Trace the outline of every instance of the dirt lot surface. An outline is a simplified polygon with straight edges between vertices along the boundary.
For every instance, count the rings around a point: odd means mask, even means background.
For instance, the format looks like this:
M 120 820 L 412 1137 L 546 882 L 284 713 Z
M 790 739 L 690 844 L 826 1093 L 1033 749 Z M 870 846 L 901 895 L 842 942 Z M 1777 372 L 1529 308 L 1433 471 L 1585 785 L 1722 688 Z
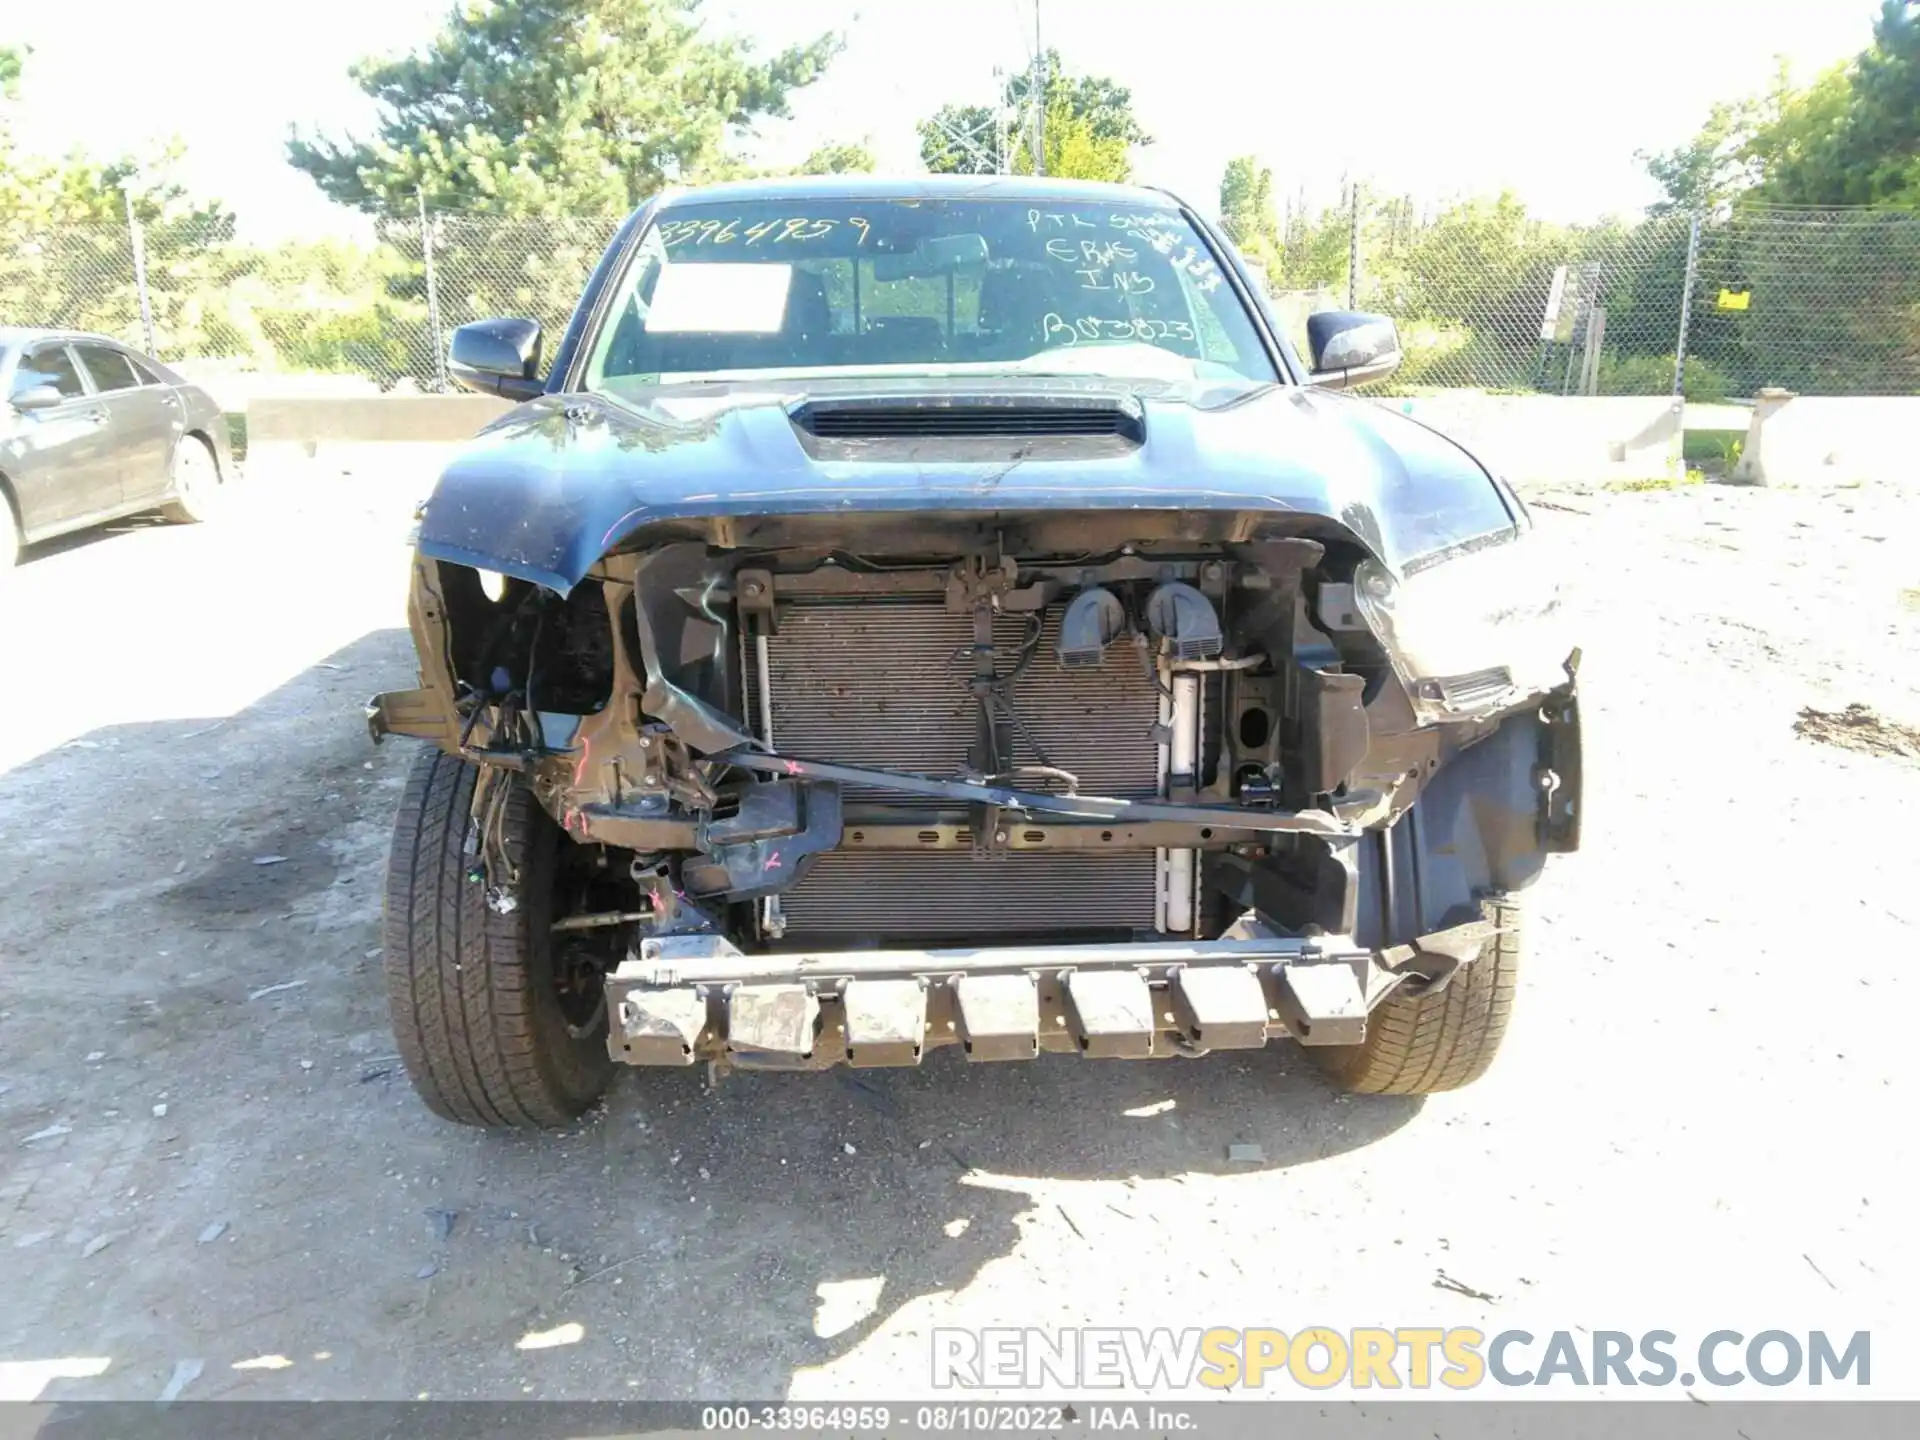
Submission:
M 924 1395 L 933 1326 L 1472 1324 L 1491 1329 L 1872 1330 L 1874 1394 L 1920 1394 L 1911 1172 L 1920 1010 L 1920 767 L 1897 727 L 1920 725 L 1920 528 L 1912 499 L 1876 489 L 1545 494 L 1587 637 L 1588 845 L 1536 889 L 1528 976 L 1505 1054 L 1477 1088 L 1424 1102 L 1336 1097 L 1295 1051 L 1135 1066 L 1061 1060 L 973 1069 L 942 1051 L 921 1071 L 730 1079 L 711 1095 L 687 1073 L 623 1075 L 604 1111 L 566 1135 L 499 1138 L 438 1123 L 414 1100 L 387 1033 L 377 940 L 382 859 L 408 746 L 370 747 L 359 708 L 370 691 L 412 683 L 400 607 L 413 478 L 260 482 L 217 525 L 124 527 L 41 550 L 0 592 L 0 869 L 0 1394 L 18 1397 L 764 1397 Z M 1228 1163 L 1231 1144 L 1258 1145 L 1262 1163 Z

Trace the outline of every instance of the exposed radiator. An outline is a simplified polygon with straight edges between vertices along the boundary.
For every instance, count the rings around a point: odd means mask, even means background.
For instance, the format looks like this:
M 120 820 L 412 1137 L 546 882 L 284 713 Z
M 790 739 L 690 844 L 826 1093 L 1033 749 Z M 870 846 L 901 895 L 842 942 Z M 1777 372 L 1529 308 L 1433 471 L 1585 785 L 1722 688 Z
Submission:
M 782 897 L 788 932 L 863 938 L 890 935 L 966 937 L 1056 931 L 1150 930 L 1154 922 L 1155 855 L 1150 850 L 1104 855 L 1069 852 L 1018 852 L 976 861 L 968 850 L 831 853 L 821 856 L 805 879 Z
M 940 599 L 784 602 L 768 654 L 775 748 L 795 756 L 947 775 L 967 767 L 979 724 L 978 707 L 967 689 L 973 631 L 970 616 L 949 613 Z M 789 933 L 912 936 L 1152 928 L 1156 879 L 1153 853 L 1024 852 L 978 861 L 968 851 L 829 853 L 781 900 Z M 1064 606 L 1047 610 L 1033 659 L 1006 692 L 1049 763 L 1076 774 L 1082 793 L 1149 798 L 1157 792 L 1158 691 L 1130 653 L 1117 647 L 1102 668 L 1062 670 L 1053 647 Z M 994 623 L 1000 673 L 1010 670 L 1031 625 L 1019 614 L 1002 614 Z M 940 808 L 941 801 L 850 787 L 845 803 Z M 749 639 L 742 657 L 749 711 L 756 729 L 761 716 L 756 659 Z M 1039 763 L 1032 745 L 1016 732 L 1011 748 L 1018 763 Z

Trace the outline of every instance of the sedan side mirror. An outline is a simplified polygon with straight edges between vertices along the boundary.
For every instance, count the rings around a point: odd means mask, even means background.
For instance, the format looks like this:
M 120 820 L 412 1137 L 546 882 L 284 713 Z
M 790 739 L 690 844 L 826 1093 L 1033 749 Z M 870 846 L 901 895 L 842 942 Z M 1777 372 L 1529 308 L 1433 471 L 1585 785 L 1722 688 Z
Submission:
M 24 412 L 54 408 L 65 402 L 66 397 L 52 384 L 40 384 L 28 388 L 11 398 L 11 403 L 15 409 Z
M 1379 380 L 1393 372 L 1401 363 L 1402 353 L 1394 321 L 1385 316 L 1366 312 L 1344 311 L 1324 311 L 1308 316 L 1307 331 L 1313 366 L 1309 380 L 1315 387 L 1340 390 Z
M 545 392 L 539 377 L 542 337 L 539 322 L 520 318 L 493 318 L 461 325 L 452 334 L 449 357 L 449 378 L 465 389 L 521 401 L 532 399 Z

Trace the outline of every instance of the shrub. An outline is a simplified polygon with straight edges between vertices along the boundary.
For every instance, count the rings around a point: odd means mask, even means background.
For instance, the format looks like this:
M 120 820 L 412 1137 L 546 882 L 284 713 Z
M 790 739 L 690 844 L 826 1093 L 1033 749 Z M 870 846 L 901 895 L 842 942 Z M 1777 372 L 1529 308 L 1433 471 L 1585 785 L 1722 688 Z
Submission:
M 1609 354 L 1603 356 L 1598 379 L 1598 392 L 1607 395 L 1657 395 L 1670 393 L 1675 365 L 1675 355 Z M 1697 356 L 1689 355 L 1686 361 L 1683 388 L 1684 399 L 1710 403 L 1726 400 L 1732 391 L 1731 382 L 1722 370 Z

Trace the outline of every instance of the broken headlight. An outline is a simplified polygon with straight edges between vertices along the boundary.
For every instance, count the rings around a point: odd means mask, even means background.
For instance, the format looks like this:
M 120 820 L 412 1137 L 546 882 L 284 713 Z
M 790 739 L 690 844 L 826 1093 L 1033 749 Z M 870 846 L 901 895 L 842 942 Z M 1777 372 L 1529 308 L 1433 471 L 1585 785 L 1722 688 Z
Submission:
M 1383 646 L 1422 723 L 1438 723 L 1495 711 L 1562 684 L 1572 644 L 1567 635 L 1558 577 L 1549 546 L 1525 530 L 1512 540 L 1446 557 L 1400 577 L 1370 558 L 1355 568 L 1354 593 L 1360 611 Z

